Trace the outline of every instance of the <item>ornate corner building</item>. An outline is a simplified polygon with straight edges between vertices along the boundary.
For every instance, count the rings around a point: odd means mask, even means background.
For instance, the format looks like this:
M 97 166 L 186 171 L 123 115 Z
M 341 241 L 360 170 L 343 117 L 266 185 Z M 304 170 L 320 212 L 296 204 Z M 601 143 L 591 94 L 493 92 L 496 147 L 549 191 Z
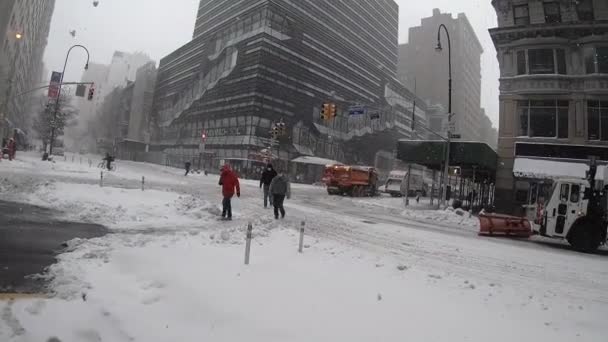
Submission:
M 585 177 L 584 172 L 576 172 L 577 166 L 594 156 L 602 163 L 608 163 L 608 0 L 492 0 L 498 19 L 498 27 L 490 30 L 500 66 L 500 100 L 498 153 L 499 159 L 496 188 L 496 206 L 501 210 L 521 213 L 527 208 L 543 202 L 553 177 L 563 176 Z
M 391 156 L 398 139 L 411 137 L 410 124 L 414 95 L 397 80 L 398 46 L 398 7 L 393 1 L 371 2 L 340 2 L 325 0 L 227 0 L 217 1 L 201 0 L 192 41 L 162 59 L 159 66 L 153 106 L 155 131 L 152 137 L 153 148 L 169 154 L 195 158 L 199 153 L 202 132 L 206 133 L 205 152 L 215 161 L 230 160 L 237 169 L 250 169 L 258 151 L 267 148 L 273 122 L 285 122 L 286 132 L 279 139 L 274 153 L 281 162 L 302 155 L 373 164 L 380 150 Z M 330 120 L 321 120 L 322 103 L 336 103 L 338 115 Z M 416 125 L 426 125 L 425 107 L 416 109 Z M 349 106 L 360 105 L 367 109 L 360 115 L 349 115 Z

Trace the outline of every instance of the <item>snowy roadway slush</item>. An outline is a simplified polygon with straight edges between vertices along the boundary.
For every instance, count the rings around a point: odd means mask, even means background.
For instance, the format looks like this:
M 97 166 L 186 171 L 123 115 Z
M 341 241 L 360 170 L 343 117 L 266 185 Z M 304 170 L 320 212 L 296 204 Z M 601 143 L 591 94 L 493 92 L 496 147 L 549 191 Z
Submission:
M 65 220 L 102 224 L 112 233 L 91 240 L 74 239 L 44 275 L 50 290 L 41 297 L 0 302 L 0 341 L 47 341 L 51 336 L 63 341 L 447 341 L 608 341 L 608 254 L 604 248 L 592 256 L 573 252 L 565 244 L 537 239 L 515 240 L 477 237 L 478 220 L 446 211 L 434 211 L 418 208 L 404 210 L 402 200 L 386 197 L 357 199 L 327 195 L 325 188 L 293 184 L 291 199 L 286 201 L 287 219 L 275 221 L 270 209 L 264 209 L 258 181 L 241 180 L 241 198 L 233 200 L 234 221 L 218 221 L 221 198 L 217 175 L 183 177 L 183 171 L 150 164 L 119 161 L 119 171 L 104 175 L 104 187 L 100 187 L 100 170 L 68 158 L 52 163 L 39 161 L 37 155 L 20 154 L 15 162 L 0 162 L 0 192 L 2 200 L 32 204 L 61 211 Z M 253 223 L 253 241 L 250 266 L 243 265 L 245 232 L 248 222 Z M 298 253 L 298 229 L 304 220 L 306 228 L 304 253 Z

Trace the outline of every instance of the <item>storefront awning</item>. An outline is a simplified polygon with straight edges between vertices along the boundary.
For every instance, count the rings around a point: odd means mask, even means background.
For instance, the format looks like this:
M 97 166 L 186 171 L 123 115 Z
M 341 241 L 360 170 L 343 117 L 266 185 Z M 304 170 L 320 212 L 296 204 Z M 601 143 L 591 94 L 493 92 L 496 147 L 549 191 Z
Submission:
M 299 157 L 294 159 L 290 162 L 297 163 L 306 164 L 321 165 L 325 165 L 340 164 L 340 163 L 334 160 L 327 159 L 323 158 L 307 156 L 301 156 Z
M 514 158 L 513 175 L 518 178 L 546 179 L 559 178 L 577 178 L 581 179 L 586 177 L 586 173 L 589 169 L 589 165 L 581 162 L 560 161 L 543 159 L 521 158 Z M 596 179 L 602 180 L 606 167 L 605 165 L 598 165 L 596 176 Z

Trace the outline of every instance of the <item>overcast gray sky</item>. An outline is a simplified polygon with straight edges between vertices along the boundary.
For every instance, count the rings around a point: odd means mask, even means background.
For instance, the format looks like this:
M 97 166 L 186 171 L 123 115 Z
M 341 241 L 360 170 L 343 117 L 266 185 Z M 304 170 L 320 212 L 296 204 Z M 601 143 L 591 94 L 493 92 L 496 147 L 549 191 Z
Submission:
M 91 61 L 108 64 L 115 49 L 129 52 L 142 51 L 158 62 L 161 58 L 187 42 L 191 39 L 199 0 L 99 0 L 98 8 L 93 6 L 93 0 L 57 0 L 50 33 L 49 42 L 45 54 L 46 69 L 62 71 L 66 50 L 73 44 L 81 44 L 90 49 Z M 496 16 L 489 0 L 396 0 L 400 7 L 400 43 L 407 42 L 408 27 L 420 25 L 420 18 L 431 16 L 433 8 L 439 8 L 444 12 L 458 13 L 463 12 L 467 15 L 477 34 L 485 50 L 482 60 L 482 105 L 496 127 L 498 120 L 498 81 L 499 71 L 494 48 L 487 29 L 496 26 Z M 65 76 L 66 81 L 79 81 L 86 57 L 83 51 L 74 49 Z M 69 34 L 69 30 L 77 30 L 75 39 Z

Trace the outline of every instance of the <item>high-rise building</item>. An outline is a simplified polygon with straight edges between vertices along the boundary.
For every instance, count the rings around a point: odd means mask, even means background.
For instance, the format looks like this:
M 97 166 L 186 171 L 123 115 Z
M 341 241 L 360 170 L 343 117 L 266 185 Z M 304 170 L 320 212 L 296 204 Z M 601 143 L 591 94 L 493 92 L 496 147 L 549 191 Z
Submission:
M 100 94 L 100 88 L 107 78 L 109 69 L 108 65 L 92 62 L 88 63 L 88 69 L 84 71 L 81 78 L 81 82 L 93 82 L 96 89 L 92 101 L 86 97 L 82 98 L 75 98 L 75 107 L 78 111 L 78 118 L 76 126 L 66 127 L 64 142 L 69 149 L 79 151 L 82 147 L 94 151 L 95 141 L 94 136 L 89 128 L 96 129 L 91 124 L 103 100 Z
M 149 143 L 150 135 L 150 119 L 152 108 L 152 104 L 157 72 L 155 62 L 149 62 L 137 70 L 135 80 L 133 92 L 133 100 L 129 117 L 128 130 L 127 139 L 138 142 L 142 142 Z
M 141 67 L 152 61 L 149 56 L 141 52 L 130 53 L 119 51 L 115 51 L 113 55 L 107 71 L 106 76 L 102 83 L 98 85 L 96 91 L 99 101 L 103 101 L 104 97 L 117 87 L 125 87 L 130 82 L 135 81 L 137 70 Z
M 486 113 L 484 108 L 482 108 L 481 111 L 480 132 L 480 136 L 479 141 L 485 143 L 495 150 L 496 150 L 497 146 L 498 137 L 498 133 L 497 129 L 493 127 L 493 123 Z
M 162 59 L 159 66 L 154 105 L 155 120 L 158 130 L 154 140 L 158 148 L 168 153 L 198 156 L 202 132 L 206 132 L 206 151 L 215 161 L 232 160 L 236 168 L 252 170 L 261 150 L 268 148 L 272 123 L 285 122 L 286 130 L 277 138 L 279 146 L 271 149 L 281 162 L 300 155 L 306 155 L 371 164 L 379 150 L 393 151 L 397 138 L 409 137 L 411 133 L 410 121 L 414 95 L 396 80 L 398 53 L 398 6 L 391 0 L 376 2 L 341 2 L 325 0 L 265 0 L 257 1 L 235 0 L 204 1 L 200 3 L 192 41 Z M 336 117 L 323 121 L 320 114 L 323 102 L 336 104 Z M 417 124 L 425 124 L 425 108 L 417 108 Z M 359 110 L 348 110 L 357 105 Z
M 437 44 L 437 34 L 440 24 L 444 24 L 450 33 L 452 56 L 452 77 L 453 81 L 452 102 L 453 121 L 456 129 L 455 133 L 460 134 L 463 140 L 479 141 L 481 113 L 481 56 L 483 49 L 470 23 L 465 14 L 461 13 L 455 18 L 449 13 L 443 13 L 438 9 L 434 9 L 431 17 L 423 18 L 420 26 L 409 28 L 408 43 L 400 46 L 399 51 L 399 64 L 398 68 L 399 78 L 405 85 L 412 89 L 416 83 L 418 95 L 430 103 L 441 104 L 448 111 L 448 48 L 447 39 L 442 29 L 442 38 L 443 52 L 437 52 L 435 48 Z
M 500 65 L 500 99 L 498 152 L 499 158 L 496 188 L 496 204 L 499 209 L 521 213 L 526 208 L 533 208 L 547 200 L 552 178 L 562 176 L 585 178 L 584 169 L 579 163 L 585 163 L 594 155 L 602 165 L 608 163 L 608 3 L 604 0 L 552 1 L 520 0 L 492 0 L 498 19 L 498 27 L 490 30 Z
M 43 55 L 46 46 L 55 0 L 1 0 L 0 5 L 0 136 L 8 136 L 13 128 L 28 131 L 31 118 L 27 116 L 29 97 L 21 94 L 39 85 L 42 81 Z

